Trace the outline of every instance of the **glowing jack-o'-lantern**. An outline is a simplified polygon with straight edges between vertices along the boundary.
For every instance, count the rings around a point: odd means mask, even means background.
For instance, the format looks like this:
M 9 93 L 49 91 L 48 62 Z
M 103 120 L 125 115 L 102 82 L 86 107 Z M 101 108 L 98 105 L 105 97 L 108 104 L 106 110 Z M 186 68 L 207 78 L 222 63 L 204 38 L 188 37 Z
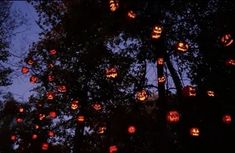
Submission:
M 39 120 L 43 120 L 46 116 L 45 114 L 39 114 L 38 118 L 39 116 Z
M 179 122 L 180 118 L 180 113 L 179 115 L 178 111 L 169 111 L 167 114 L 166 118 L 167 118 L 168 123 L 175 123 Z
M 27 74 L 29 72 L 29 68 L 24 66 L 23 66 L 21 70 L 21 71 L 23 74 Z
M 41 148 L 43 150 L 48 150 L 49 146 L 48 143 L 42 143 Z
M 165 76 L 159 76 L 158 79 L 158 83 L 161 84 L 165 83 L 166 79 L 165 80 Z
M 234 41 L 231 35 L 232 34 L 226 34 L 222 36 L 220 40 L 222 44 L 226 47 L 231 45 Z
M 70 107 L 73 111 L 74 110 L 78 109 L 79 105 L 79 101 L 77 100 L 73 100 L 70 105 Z
M 226 61 L 226 65 L 231 66 L 235 66 L 235 60 L 233 59 L 229 59 L 227 60 Z
M 152 30 L 152 34 L 151 35 L 152 39 L 159 39 L 161 37 L 162 31 L 163 30 L 162 27 L 158 26 L 154 26 Z
M 10 137 L 11 141 L 16 141 L 16 135 L 14 134 L 13 133 Z
M 137 100 L 142 102 L 146 100 L 148 98 L 148 94 L 147 94 L 146 90 L 143 89 L 143 90 L 136 92 L 136 96 L 135 94 Z
M 18 110 L 21 114 L 22 113 L 24 112 L 24 109 L 21 105 Z
M 181 52 L 185 52 L 188 51 L 189 47 L 189 45 L 185 42 L 181 42 L 183 41 L 179 42 L 178 42 L 176 46 L 177 50 Z
M 16 122 L 18 123 L 22 123 L 23 122 L 23 118 L 16 118 Z
M 211 90 L 209 90 L 208 89 L 207 94 L 209 97 L 214 97 L 215 96 L 215 92 Z
M 85 121 L 85 116 L 83 115 L 79 115 L 78 114 L 77 121 L 81 123 Z
M 48 81 L 53 81 L 54 80 L 54 76 L 52 75 L 48 75 Z
M 127 16 L 131 19 L 135 19 L 137 15 L 136 14 L 134 11 L 130 10 L 129 12 L 128 10 Z
M 107 127 L 105 126 L 100 126 L 99 128 L 98 126 L 98 129 L 97 133 L 100 134 L 104 134 L 107 129 Z
M 129 134 L 134 134 L 136 131 L 136 127 L 132 125 L 127 127 L 129 128 L 127 130 Z
M 49 54 L 52 55 L 56 55 L 57 51 L 54 49 L 53 49 L 49 51 Z
M 57 88 L 58 92 L 64 93 L 67 92 L 67 87 L 64 85 L 59 85 Z
M 97 112 L 98 111 L 102 109 L 102 105 L 98 102 L 96 102 L 92 104 L 93 110 L 94 108 Z
M 54 111 L 53 111 L 49 112 L 50 119 L 51 118 L 55 118 L 57 115 L 58 114 Z
M 160 57 L 158 58 L 157 59 L 157 64 L 159 65 L 163 65 L 164 63 L 164 58 Z
M 49 91 L 48 93 L 47 91 L 47 99 L 49 100 L 53 100 L 55 95 L 54 96 L 54 92 Z
M 30 77 L 30 82 L 33 84 L 37 82 L 38 80 L 38 78 L 37 77 L 33 75 L 33 76 Z
M 109 78 L 116 78 L 117 76 L 117 69 L 113 67 L 111 68 L 107 68 L 106 71 L 106 77 Z
M 28 58 L 26 62 L 27 62 L 28 65 L 33 65 L 34 64 L 34 60 L 32 58 Z
M 115 145 L 113 145 L 109 147 L 109 153 L 117 153 L 118 149 L 119 148 Z
M 198 137 L 200 135 L 200 131 L 199 128 L 195 127 L 194 127 L 190 129 L 190 135 L 196 137 Z
M 40 127 L 40 126 L 36 124 L 37 125 L 34 125 L 35 130 L 36 129 L 39 129 Z
M 55 133 L 52 131 L 48 131 L 48 136 L 50 137 L 54 137 Z
M 231 124 L 232 120 L 232 118 L 230 114 L 226 114 L 222 117 L 222 121 L 226 124 Z
M 32 139 L 34 140 L 38 138 L 38 135 L 36 134 L 32 134 Z
M 117 10 L 119 8 L 119 4 L 118 0 L 110 0 L 109 2 L 110 6 L 110 10 L 113 12 Z
M 182 91 L 183 91 L 183 95 L 186 96 L 196 96 L 196 88 L 190 85 L 188 85 L 184 87 Z

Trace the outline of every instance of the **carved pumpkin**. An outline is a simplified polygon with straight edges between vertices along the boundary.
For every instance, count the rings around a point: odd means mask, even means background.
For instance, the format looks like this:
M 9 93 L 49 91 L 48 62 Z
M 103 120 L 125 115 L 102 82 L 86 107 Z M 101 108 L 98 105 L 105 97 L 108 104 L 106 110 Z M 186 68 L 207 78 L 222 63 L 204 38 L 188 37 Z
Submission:
M 128 126 L 128 133 L 130 134 L 134 134 L 136 131 L 136 127 L 132 125 Z
M 195 127 L 194 127 L 190 129 L 190 135 L 196 137 L 198 137 L 200 135 L 200 131 L 199 128 Z
M 66 85 L 59 85 L 57 88 L 58 92 L 63 93 L 67 92 L 67 88 Z
M 34 140 L 38 138 L 38 135 L 36 134 L 32 134 L 32 139 Z
M 116 78 L 117 76 L 117 69 L 113 67 L 111 68 L 107 68 L 106 71 L 106 77 L 109 78 Z
M 52 75 L 48 75 L 48 81 L 50 81 L 50 82 L 54 80 L 54 76 Z
M 57 114 L 55 111 L 53 111 L 49 112 L 50 119 L 51 118 L 56 118 Z
M 102 105 L 98 102 L 96 102 L 92 104 L 93 110 L 94 108 L 97 112 L 98 111 L 102 109 Z
M 52 131 L 48 131 L 48 136 L 50 137 L 54 137 L 55 133 Z
M 43 120 L 46 116 L 45 114 L 39 114 L 38 118 L 39 116 L 39 120 Z
M 16 141 L 16 135 L 14 134 L 13 133 L 10 137 L 11 141 Z
M 49 146 L 48 143 L 42 143 L 41 148 L 43 150 L 48 150 Z
M 152 34 L 151 35 L 152 39 L 159 39 L 161 37 L 162 31 L 162 27 L 158 26 L 154 26 L 152 30 Z
M 52 55 L 56 55 L 57 51 L 54 49 L 53 49 L 49 51 L 49 54 Z
M 185 42 L 181 42 L 183 41 L 179 42 L 178 42 L 176 46 L 177 50 L 181 52 L 185 52 L 189 49 L 189 45 Z
M 220 40 L 222 44 L 226 47 L 231 45 L 234 41 L 231 35 L 232 34 L 224 34 L 221 38 Z
M 183 95 L 186 96 L 196 96 L 196 88 L 190 85 L 188 85 L 184 87 L 182 91 L 183 91 Z
M 79 105 L 79 101 L 77 100 L 73 100 L 70 105 L 70 107 L 73 111 L 74 110 L 78 109 Z
M 232 118 L 230 114 L 225 114 L 222 119 L 222 121 L 226 124 L 231 124 L 232 120 Z
M 159 76 L 158 79 L 158 83 L 161 84 L 165 83 L 166 79 L 165 80 L 165 76 Z
M 135 19 L 137 15 L 136 14 L 134 11 L 130 10 L 129 12 L 128 10 L 127 16 L 131 19 Z
M 29 72 L 29 68 L 24 66 L 23 66 L 21 70 L 21 71 L 23 74 L 27 74 Z
M 115 145 L 113 145 L 109 147 L 109 153 L 117 153 L 118 149 L 119 148 Z
M 39 129 L 40 127 L 40 126 L 36 124 L 37 125 L 34 125 L 35 130 L 36 129 Z
M 144 101 L 148 98 L 148 94 L 147 94 L 146 90 L 143 89 L 143 90 L 137 92 L 136 95 L 135 95 L 137 100 L 143 102 Z
M 28 58 L 26 62 L 27 62 L 28 65 L 33 65 L 34 64 L 34 60 L 32 58 Z
M 18 123 L 22 123 L 23 122 L 23 118 L 16 118 L 16 122 Z
M 208 89 L 207 94 L 209 97 L 214 97 L 215 95 L 214 91 L 210 90 L 209 91 Z
M 30 82 L 33 84 L 37 82 L 38 80 L 38 78 L 37 77 L 33 75 L 33 76 L 30 77 Z
M 110 10 L 113 12 L 117 10 L 119 8 L 119 4 L 118 0 L 110 0 L 109 2 L 110 6 Z
M 100 134 L 104 134 L 107 129 L 107 127 L 105 126 L 102 126 L 98 127 L 97 133 Z
M 47 99 L 49 100 L 53 100 L 55 95 L 54 96 L 54 92 L 49 91 L 48 93 L 47 91 Z
M 24 111 L 24 109 L 21 105 L 18 110 L 19 113 L 23 113 Z
M 77 121 L 81 123 L 85 121 L 85 116 L 81 115 L 79 115 L 78 114 Z
M 180 118 L 180 113 L 179 115 L 178 111 L 169 111 L 167 114 L 167 119 L 168 123 L 175 123 L 179 122 Z
M 157 64 L 159 65 L 163 65 L 164 63 L 164 58 L 160 57 L 158 58 L 157 59 Z
M 235 60 L 233 59 L 229 59 L 227 60 L 226 61 L 226 65 L 231 66 L 235 66 Z

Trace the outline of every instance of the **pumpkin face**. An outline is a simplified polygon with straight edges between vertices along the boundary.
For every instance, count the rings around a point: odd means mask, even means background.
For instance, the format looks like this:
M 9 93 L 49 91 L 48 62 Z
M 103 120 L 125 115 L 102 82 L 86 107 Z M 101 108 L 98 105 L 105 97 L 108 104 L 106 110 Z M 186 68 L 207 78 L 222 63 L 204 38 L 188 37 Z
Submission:
M 34 64 L 34 60 L 32 58 L 28 58 L 30 59 L 27 59 L 27 64 L 29 65 L 33 65 Z
M 153 39 L 159 39 L 161 37 L 162 31 L 162 27 L 158 26 L 154 26 L 152 30 L 152 36 L 151 34 L 152 38 Z
M 71 103 L 70 107 L 73 111 L 74 110 L 78 109 L 79 105 L 79 101 L 77 100 L 73 100 Z
M 30 81 L 32 84 L 37 83 L 38 79 L 36 76 L 31 76 L 30 79 Z
M 167 114 L 167 119 L 168 123 L 175 123 L 179 122 L 180 118 L 180 114 L 176 111 L 169 111 Z
M 59 85 L 57 88 L 58 92 L 63 93 L 67 92 L 67 87 L 64 85 Z
M 42 143 L 41 148 L 43 150 L 48 150 L 49 146 L 48 143 Z
M 232 120 L 232 119 L 231 115 L 227 114 L 225 114 L 222 119 L 222 121 L 226 124 L 231 124 Z
M 161 84 L 165 83 L 166 80 L 164 76 L 159 76 L 158 79 L 158 83 Z
M 183 95 L 186 96 L 196 96 L 196 88 L 190 85 L 186 86 L 183 88 Z
M 16 122 L 18 123 L 22 123 L 23 122 L 23 118 L 16 118 Z
M 49 51 L 49 54 L 52 55 L 56 55 L 57 51 L 54 49 L 53 49 Z
M 135 19 L 137 15 L 136 14 L 134 11 L 130 10 L 129 12 L 128 10 L 127 16 L 131 19 Z
M 56 118 L 57 114 L 55 111 L 51 111 L 49 114 L 50 118 Z
M 81 123 L 85 121 L 85 117 L 83 115 L 78 115 L 77 120 L 77 121 Z
M 48 93 L 47 91 L 47 99 L 49 100 L 53 100 L 54 98 L 54 92 L 49 91 Z
M 138 101 L 142 101 L 142 102 L 146 100 L 148 98 L 148 94 L 147 94 L 146 90 L 143 89 L 143 90 L 137 92 L 136 94 L 136 98 Z
M 190 135 L 196 137 L 198 137 L 200 135 L 200 131 L 199 128 L 194 127 L 190 129 Z
M 130 126 L 128 126 L 128 133 L 130 134 L 134 134 L 136 131 L 136 127 L 132 125 Z
M 24 66 L 23 66 L 21 70 L 21 71 L 23 74 L 27 74 L 29 72 L 29 68 Z
M 187 43 L 183 42 L 178 42 L 176 46 L 177 50 L 181 52 L 185 52 L 189 49 L 189 45 Z
M 92 104 L 92 106 L 94 110 L 98 111 L 102 109 L 102 105 L 98 102 L 96 102 Z
M 107 129 L 107 127 L 105 126 L 100 126 L 99 128 L 98 126 L 98 129 L 97 133 L 100 134 L 104 134 Z
M 117 69 L 113 67 L 111 68 L 106 69 L 106 77 L 108 78 L 112 78 L 113 79 L 117 77 Z
M 39 120 L 43 120 L 46 116 L 45 114 L 39 114 Z
M 48 81 L 50 81 L 50 82 L 54 80 L 54 76 L 52 75 L 48 75 Z
M 116 145 L 113 145 L 109 147 L 109 153 L 117 153 L 118 149 Z
M 34 127 L 35 129 L 39 129 L 40 127 L 40 126 L 36 124 Z
M 20 107 L 19 107 L 18 111 L 19 113 L 23 113 L 24 112 L 24 108 L 22 106 Z
M 157 64 L 159 65 L 163 65 L 164 63 L 164 58 L 157 58 Z
M 38 135 L 36 134 L 32 134 L 32 139 L 34 140 L 38 138 Z
M 113 12 L 117 10 L 119 8 L 119 4 L 118 0 L 110 0 L 109 2 L 110 6 L 110 10 Z
M 53 131 L 48 131 L 48 136 L 50 137 L 54 137 L 54 135 L 55 135 Z
M 220 40 L 222 44 L 226 47 L 232 45 L 233 41 L 234 41 L 231 35 L 232 34 L 226 34 L 222 36 Z
M 12 142 L 13 141 L 16 141 L 16 135 L 14 134 L 12 134 L 10 138 Z
M 210 90 L 209 91 L 208 89 L 207 94 L 209 97 L 214 97 L 215 95 L 214 91 Z
M 227 60 L 226 61 L 226 65 L 231 66 L 235 66 L 235 60 L 233 59 L 229 59 Z

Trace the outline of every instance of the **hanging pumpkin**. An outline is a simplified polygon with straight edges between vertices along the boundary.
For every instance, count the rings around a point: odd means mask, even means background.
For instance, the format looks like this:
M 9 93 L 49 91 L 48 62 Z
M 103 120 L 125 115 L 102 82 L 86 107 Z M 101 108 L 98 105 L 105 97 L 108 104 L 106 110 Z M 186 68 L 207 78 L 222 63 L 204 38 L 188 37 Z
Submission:
M 157 64 L 159 65 L 163 65 L 164 63 L 164 58 L 160 57 L 158 58 L 157 59 Z
M 102 126 L 98 127 L 97 133 L 100 134 L 104 134 L 107 129 L 107 127 L 105 126 Z
M 41 148 L 43 150 L 48 150 L 49 146 L 48 143 L 42 143 Z
M 129 10 L 127 14 L 128 18 L 133 19 L 135 19 L 137 15 L 136 14 L 134 11 L 130 10 L 130 12 Z
M 20 106 L 18 110 L 19 113 L 23 113 L 24 111 L 24 107 Z
M 222 117 L 222 121 L 226 124 L 231 124 L 232 120 L 232 116 L 230 114 L 226 114 Z
M 49 91 L 48 93 L 47 91 L 47 99 L 49 100 L 53 100 L 55 95 L 54 96 L 54 92 Z
M 57 114 L 55 111 L 53 111 L 49 112 L 50 119 L 51 118 L 56 118 Z
M 79 101 L 77 100 L 73 100 L 70 105 L 70 107 L 73 111 L 74 110 L 78 109 L 79 105 Z
M 136 131 L 136 127 L 132 125 L 128 126 L 128 129 L 127 130 L 129 134 L 134 134 Z
M 85 116 L 83 115 L 79 115 L 78 114 L 77 121 L 81 123 L 85 121 Z
M 183 92 L 184 97 L 185 96 L 196 96 L 196 88 L 190 85 L 185 86 L 182 90 Z
M 136 92 L 136 95 L 135 96 L 137 100 L 142 102 L 146 100 L 147 100 L 148 96 L 147 92 L 145 92 L 147 91 L 143 89 L 143 90 Z
M 113 13 L 115 11 L 119 8 L 119 4 L 118 0 L 109 0 L 110 9 Z
M 39 79 L 35 76 L 33 74 L 30 78 L 30 82 L 33 84 L 37 82 L 38 80 Z
M 33 65 L 34 64 L 34 60 L 32 58 L 28 58 L 26 62 L 27 62 L 28 65 Z
M 46 116 L 45 114 L 39 114 L 38 118 L 39 116 L 39 120 L 43 120 Z
M 209 97 L 214 97 L 215 95 L 214 91 L 213 90 L 209 90 L 208 89 L 207 94 Z
M 53 49 L 49 51 L 49 54 L 52 55 L 56 55 L 57 51 L 54 49 Z
M 119 148 L 115 145 L 111 145 L 109 148 L 109 153 L 117 153 L 118 149 Z
M 20 117 L 16 118 L 16 122 L 18 123 L 22 123 L 23 122 L 23 118 L 18 118 Z
M 38 138 L 38 135 L 36 134 L 32 134 L 32 139 L 34 140 Z
M 231 35 L 232 34 L 224 34 L 221 38 L 220 40 L 223 46 L 227 47 L 228 46 L 232 45 L 232 44 L 234 41 Z
M 198 137 L 200 135 L 200 131 L 199 128 L 195 127 L 194 127 L 190 129 L 190 135 L 196 137 Z
M 189 47 L 189 45 L 185 42 L 183 42 L 181 41 L 177 43 L 176 47 L 178 51 L 183 52 L 184 52 L 188 51 Z
M 118 74 L 117 73 L 117 69 L 114 67 L 110 68 L 107 68 L 106 71 L 106 77 L 108 78 L 112 78 L 112 79 L 116 78 Z
M 66 85 L 59 85 L 57 88 L 58 92 L 63 93 L 67 92 L 67 88 Z
M 97 111 L 101 110 L 102 109 L 102 105 L 98 102 L 96 102 L 92 104 L 92 108 Z
M 29 72 L 29 68 L 25 66 L 23 66 L 21 70 L 21 71 L 23 74 L 27 74 Z
M 36 129 L 39 129 L 40 127 L 40 126 L 36 124 L 37 125 L 34 125 L 35 130 Z
M 16 135 L 14 134 L 13 133 L 10 137 L 11 141 L 16 141 Z
M 158 26 L 154 26 L 152 30 L 152 34 L 151 35 L 152 39 L 159 39 L 161 37 L 162 31 L 163 30 L 162 27 Z
M 226 65 L 231 66 L 235 66 L 235 60 L 233 59 L 229 59 L 227 60 L 226 61 Z
M 180 113 L 179 115 L 178 111 L 171 111 L 167 112 L 167 119 L 168 123 L 175 123 L 179 122 L 180 118 Z
M 158 79 L 158 83 L 161 84 L 165 83 L 166 79 L 165 80 L 165 76 L 159 76 Z
M 48 131 L 48 136 L 50 137 L 54 137 L 55 133 L 52 131 Z

